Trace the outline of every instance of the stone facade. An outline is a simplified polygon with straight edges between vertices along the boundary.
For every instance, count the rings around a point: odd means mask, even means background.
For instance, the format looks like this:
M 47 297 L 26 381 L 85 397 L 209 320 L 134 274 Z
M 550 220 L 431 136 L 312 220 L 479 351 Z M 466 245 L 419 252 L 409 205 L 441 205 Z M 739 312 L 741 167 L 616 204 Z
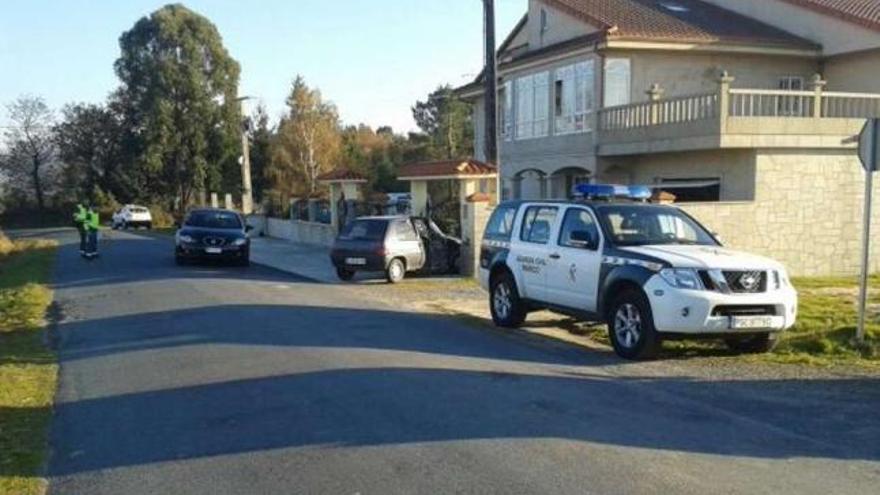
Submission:
M 857 157 L 851 152 L 815 151 L 773 151 L 757 150 L 753 156 L 756 180 L 754 201 L 687 204 L 678 205 L 719 235 L 727 246 L 771 257 L 785 264 L 791 274 L 796 276 L 853 275 L 859 272 L 862 234 L 862 211 L 864 196 L 864 173 Z M 880 241 L 880 232 L 874 229 L 872 237 L 875 254 L 872 258 L 872 271 L 880 270 L 877 245 Z M 876 187 L 875 195 L 880 193 L 880 187 Z

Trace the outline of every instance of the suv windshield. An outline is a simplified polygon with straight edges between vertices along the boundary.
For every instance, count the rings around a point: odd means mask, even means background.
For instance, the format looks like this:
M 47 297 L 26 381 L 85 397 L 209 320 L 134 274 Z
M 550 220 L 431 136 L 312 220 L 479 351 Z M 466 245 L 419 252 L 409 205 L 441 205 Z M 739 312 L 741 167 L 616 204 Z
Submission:
M 373 241 L 384 240 L 388 223 L 386 220 L 357 220 L 345 226 L 340 234 L 340 239 L 347 240 L 366 240 Z
M 195 211 L 190 213 L 184 225 L 194 227 L 224 229 L 241 229 L 242 225 L 239 216 L 233 212 L 215 211 Z
M 665 244 L 718 245 L 713 237 L 698 223 L 676 208 L 641 204 L 643 205 L 613 205 L 597 207 L 596 210 L 601 221 L 613 243 L 622 246 L 631 246 Z

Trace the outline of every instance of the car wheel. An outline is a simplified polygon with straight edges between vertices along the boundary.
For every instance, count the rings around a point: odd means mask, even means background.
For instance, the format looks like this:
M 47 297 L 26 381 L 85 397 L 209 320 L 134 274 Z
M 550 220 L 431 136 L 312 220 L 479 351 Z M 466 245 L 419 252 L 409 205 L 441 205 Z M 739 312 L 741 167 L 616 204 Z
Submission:
M 515 328 L 520 326 L 525 321 L 527 314 L 526 304 L 520 299 L 516 283 L 512 275 L 505 273 L 496 277 L 493 281 L 490 292 L 490 308 L 492 319 L 495 325 L 507 328 Z
M 121 228 L 124 230 L 128 230 L 129 228 L 128 222 L 124 221 L 123 221 L 121 225 Z
M 351 270 L 341 267 L 337 267 L 336 272 L 339 279 L 343 281 L 348 281 L 352 280 L 355 274 L 355 271 Z
M 609 338 L 615 351 L 620 357 L 632 360 L 653 358 L 660 349 L 661 339 L 654 326 L 653 318 L 648 300 L 641 291 L 630 289 L 624 291 L 613 303 L 608 314 L 608 328 Z
M 389 264 L 386 270 L 386 278 L 388 282 L 393 284 L 398 283 L 404 279 L 405 275 L 405 266 L 402 260 L 398 258 L 394 258 Z
M 779 341 L 779 333 L 763 333 L 744 337 L 730 337 L 724 339 L 726 345 L 733 351 L 744 353 L 766 353 L 772 351 L 777 345 Z
M 146 225 L 146 229 L 148 230 L 152 230 L 152 223 L 150 222 L 149 221 Z

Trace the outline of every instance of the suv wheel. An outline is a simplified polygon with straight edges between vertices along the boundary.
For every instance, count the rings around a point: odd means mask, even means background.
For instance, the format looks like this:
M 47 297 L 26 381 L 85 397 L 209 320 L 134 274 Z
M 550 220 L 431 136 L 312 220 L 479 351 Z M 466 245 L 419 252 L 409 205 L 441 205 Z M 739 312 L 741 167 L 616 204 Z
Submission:
M 393 284 L 398 283 L 404 279 L 405 275 L 405 266 L 402 260 L 398 258 L 391 260 L 386 270 L 386 278 L 388 282 Z
M 660 347 L 660 338 L 655 328 L 649 304 L 646 298 L 640 291 L 630 289 L 623 292 L 613 303 L 608 314 L 608 328 L 609 338 L 615 351 L 620 357 L 633 360 L 650 358 L 656 355 Z
M 764 353 L 772 351 L 779 342 L 779 334 L 775 333 L 763 333 L 744 337 L 730 337 L 724 339 L 726 345 L 733 351 L 745 353 Z
M 490 294 L 490 308 L 493 321 L 495 325 L 507 328 L 515 328 L 520 326 L 525 321 L 527 314 L 525 303 L 520 299 L 515 281 L 512 275 L 508 273 L 503 273 L 495 278 L 492 284 Z
M 355 271 L 349 270 L 343 267 L 337 267 L 336 272 L 339 279 L 343 281 L 348 281 L 352 280 L 355 274 Z

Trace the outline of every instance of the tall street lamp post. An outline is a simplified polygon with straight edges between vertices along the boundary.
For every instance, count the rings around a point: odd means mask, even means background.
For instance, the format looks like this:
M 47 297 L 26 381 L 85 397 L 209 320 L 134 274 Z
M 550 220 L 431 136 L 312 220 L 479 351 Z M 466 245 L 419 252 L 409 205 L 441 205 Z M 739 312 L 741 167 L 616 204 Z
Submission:
M 244 106 L 244 101 L 255 98 L 251 96 L 243 96 L 235 100 L 242 104 L 242 128 L 241 132 L 242 150 L 242 155 L 239 162 L 241 166 L 242 184 L 242 213 L 246 215 L 253 213 L 253 200 L 249 146 L 249 139 L 248 135 L 249 127 L 249 120 L 245 117 Z

